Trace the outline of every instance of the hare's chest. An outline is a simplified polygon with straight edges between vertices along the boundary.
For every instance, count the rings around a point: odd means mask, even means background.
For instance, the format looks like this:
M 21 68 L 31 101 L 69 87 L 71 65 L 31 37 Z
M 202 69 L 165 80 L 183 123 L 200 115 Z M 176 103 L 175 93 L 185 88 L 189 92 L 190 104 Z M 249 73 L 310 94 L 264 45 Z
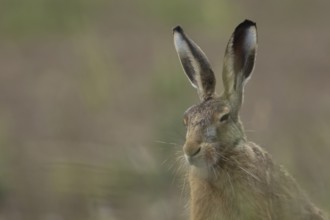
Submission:
M 191 185 L 191 220 L 207 220 L 230 219 L 235 219 L 237 212 L 237 203 L 235 203 L 232 196 L 226 195 L 230 192 L 225 189 L 224 191 L 217 189 L 211 185 L 207 184 L 195 184 L 197 183 Z
M 192 188 L 191 191 L 191 220 L 224 220 L 255 219 L 253 220 L 259 219 L 258 203 L 256 198 L 247 187 L 243 187 L 235 185 L 235 183 L 223 186 L 221 189 L 208 185 L 200 185 L 200 187 Z

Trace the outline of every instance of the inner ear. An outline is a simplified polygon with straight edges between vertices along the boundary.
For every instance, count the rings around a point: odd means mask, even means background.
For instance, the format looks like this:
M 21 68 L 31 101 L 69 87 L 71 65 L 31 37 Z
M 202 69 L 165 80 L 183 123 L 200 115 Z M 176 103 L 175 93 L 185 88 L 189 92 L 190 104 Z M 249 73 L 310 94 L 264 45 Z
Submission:
M 235 29 L 228 43 L 226 50 L 224 61 L 222 79 L 223 77 L 224 89 L 224 97 L 229 101 L 232 108 L 232 116 L 237 117 L 240 108 L 243 100 L 243 93 L 245 84 L 250 77 L 251 77 L 255 61 L 257 46 L 257 34 L 256 25 L 253 21 L 246 20 L 238 25 Z
M 182 65 L 183 69 L 191 83 L 197 90 L 199 96 L 202 101 L 204 101 L 213 97 L 214 97 L 216 80 L 213 71 L 205 54 L 198 45 L 194 42 L 186 35 L 181 27 L 178 26 L 173 29 L 174 35 L 174 45 Z
M 250 77 L 254 66 L 255 56 L 257 44 L 257 35 L 255 23 L 250 21 L 246 20 L 238 26 L 235 30 L 233 34 L 233 43 L 232 43 L 234 59 L 234 72 L 238 73 L 238 72 L 242 71 L 243 79 L 246 79 Z

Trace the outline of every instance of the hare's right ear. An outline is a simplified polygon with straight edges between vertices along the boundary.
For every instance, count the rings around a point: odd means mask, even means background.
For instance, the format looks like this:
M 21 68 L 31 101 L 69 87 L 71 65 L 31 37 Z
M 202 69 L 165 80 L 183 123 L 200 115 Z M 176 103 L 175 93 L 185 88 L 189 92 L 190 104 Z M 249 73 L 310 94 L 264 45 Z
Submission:
M 211 68 L 208 60 L 204 52 L 200 49 L 198 45 L 194 43 L 191 39 L 187 37 L 180 26 L 178 26 L 173 29 L 174 39 L 174 44 L 180 60 L 184 70 L 193 87 L 196 88 L 199 96 L 202 101 L 209 99 L 213 97 L 215 93 L 215 86 L 216 82 L 214 74 Z
M 222 76 L 225 90 L 224 93 L 225 98 L 231 103 L 233 116 L 237 116 L 243 100 L 243 93 L 245 84 L 250 77 L 253 70 L 256 55 L 257 45 L 257 34 L 256 25 L 253 21 L 246 20 L 238 25 L 235 30 L 230 39 L 226 51 L 224 61 L 223 72 Z

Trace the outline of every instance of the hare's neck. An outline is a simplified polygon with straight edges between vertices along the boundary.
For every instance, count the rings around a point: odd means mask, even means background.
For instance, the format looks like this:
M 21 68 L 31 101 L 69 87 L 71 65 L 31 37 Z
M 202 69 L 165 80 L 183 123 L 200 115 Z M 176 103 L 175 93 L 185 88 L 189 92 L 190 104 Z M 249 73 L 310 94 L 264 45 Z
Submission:
M 237 204 L 235 195 L 236 187 L 232 184 L 235 184 L 229 180 L 227 176 L 223 176 L 223 180 L 214 181 L 199 177 L 194 177 L 194 172 L 192 170 L 190 179 L 191 201 L 190 205 L 191 211 L 191 220 L 205 220 L 228 219 L 238 219 L 234 215 Z
M 251 191 L 251 186 L 255 185 L 255 178 L 258 178 L 256 173 L 249 164 L 253 164 L 254 157 L 253 152 L 245 149 L 244 144 L 236 149 L 242 152 L 228 156 L 227 164 L 223 161 L 224 164 L 209 170 L 207 175 L 201 175 L 201 171 L 196 168 L 192 167 L 190 171 L 191 208 L 191 220 L 204 220 L 227 219 L 240 219 L 239 212 L 238 210 L 252 209 L 255 204 L 245 202 L 253 200 L 254 195 Z

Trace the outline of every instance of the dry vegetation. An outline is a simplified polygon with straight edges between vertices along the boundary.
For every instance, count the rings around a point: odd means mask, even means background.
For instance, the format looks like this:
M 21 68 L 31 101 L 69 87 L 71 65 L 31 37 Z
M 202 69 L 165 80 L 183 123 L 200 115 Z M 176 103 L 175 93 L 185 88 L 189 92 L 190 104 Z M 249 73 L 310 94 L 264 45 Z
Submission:
M 180 22 L 208 54 L 219 78 L 225 44 L 234 26 L 245 18 L 257 21 L 259 36 L 259 49 L 256 67 L 253 78 L 246 88 L 245 104 L 242 110 L 243 120 L 250 139 L 260 144 L 273 154 L 275 160 L 285 165 L 319 206 L 330 212 L 330 136 L 330 74 L 330 54 L 329 3 L 325 1 L 282 1 L 272 2 L 218 1 L 210 0 L 198 2 L 183 0 L 151 1 L 55 0 L 2 0 L 0 11 L 0 219 L 27 220 L 72 220 L 185 219 L 185 194 L 183 189 L 182 175 L 176 164 L 176 152 L 180 151 L 185 132 L 182 123 L 182 115 L 186 108 L 197 101 L 197 97 L 183 74 L 173 47 L 171 28 Z

